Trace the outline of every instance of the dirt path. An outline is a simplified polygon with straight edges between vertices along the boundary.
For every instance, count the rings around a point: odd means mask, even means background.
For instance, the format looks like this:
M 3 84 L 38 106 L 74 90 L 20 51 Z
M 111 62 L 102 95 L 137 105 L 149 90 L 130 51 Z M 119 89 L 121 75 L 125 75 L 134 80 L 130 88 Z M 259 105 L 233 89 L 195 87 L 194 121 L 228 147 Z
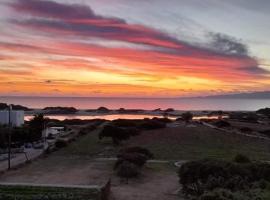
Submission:
M 42 155 L 44 150 L 42 149 L 29 149 L 25 151 L 25 155 L 24 153 L 18 153 L 14 154 L 14 156 L 11 160 L 11 167 L 14 168 L 18 166 L 27 162 L 27 157 L 29 161 L 30 160 L 33 160 L 37 158 Z M 7 170 L 8 168 L 8 160 L 5 160 L 0 162 L 0 172 L 3 172 Z M 7 158 L 7 155 L 6 156 Z
M 172 200 L 183 200 L 177 194 L 179 189 L 179 185 L 177 176 L 175 172 L 152 172 L 148 169 L 139 180 L 129 180 L 129 184 L 123 183 L 116 183 L 116 181 L 113 181 L 112 190 L 112 199 L 115 200 Z

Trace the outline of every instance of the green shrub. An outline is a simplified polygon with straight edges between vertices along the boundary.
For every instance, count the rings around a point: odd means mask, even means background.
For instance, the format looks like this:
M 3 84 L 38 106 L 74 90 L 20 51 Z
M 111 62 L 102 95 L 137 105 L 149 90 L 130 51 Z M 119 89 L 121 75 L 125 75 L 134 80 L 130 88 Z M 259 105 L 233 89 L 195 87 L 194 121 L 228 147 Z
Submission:
M 193 114 L 190 112 L 184 112 L 186 113 L 182 113 L 181 115 L 182 121 L 183 119 L 186 123 L 190 122 L 193 118 Z
M 130 147 L 124 148 L 119 151 L 121 153 L 119 154 L 128 153 L 139 153 L 144 155 L 148 158 L 146 159 L 153 159 L 154 157 L 153 153 L 151 152 L 147 149 L 142 147 L 136 146 L 132 147 Z
M 130 162 L 126 161 L 122 162 L 117 168 L 117 175 L 122 178 L 125 178 L 128 183 L 128 179 L 131 178 L 137 177 L 139 174 L 139 170 L 138 166 L 137 166 L 134 164 Z
M 102 139 L 104 137 L 111 137 L 115 145 L 119 145 L 121 141 L 126 140 L 130 138 L 130 136 L 125 129 L 118 127 L 117 127 L 113 125 L 106 125 L 103 129 L 99 134 L 99 139 Z
M 227 190 L 221 189 L 222 190 L 217 190 L 204 193 L 200 198 L 200 200 L 233 200 L 234 198 L 233 194 L 231 194 L 233 193 Z
M 130 162 L 134 164 L 139 167 L 141 167 L 146 163 L 147 159 L 147 158 L 144 154 L 138 153 L 122 153 L 124 154 L 119 154 L 118 156 L 118 160 L 115 165 L 115 169 L 116 168 L 122 163 L 126 161 Z
M 158 120 L 150 119 L 144 119 L 142 123 L 140 124 L 139 128 L 145 130 L 152 130 L 164 128 L 166 127 L 166 123 L 163 122 Z
M 253 187 L 258 182 L 262 180 L 270 181 L 270 164 L 258 162 L 258 163 L 249 162 L 239 163 L 226 161 L 210 160 L 201 160 L 199 161 L 194 161 L 183 164 L 179 170 L 178 173 L 183 190 L 184 194 L 198 195 L 202 195 L 205 191 L 209 191 L 213 190 L 217 188 L 223 188 L 232 191 L 246 190 Z
M 119 127 L 136 127 L 138 124 L 139 120 L 122 119 L 116 119 L 118 120 L 113 120 L 112 123 L 112 125 Z
M 154 120 L 165 123 L 171 123 L 172 121 L 172 120 L 166 117 L 161 118 L 155 117 L 151 120 Z

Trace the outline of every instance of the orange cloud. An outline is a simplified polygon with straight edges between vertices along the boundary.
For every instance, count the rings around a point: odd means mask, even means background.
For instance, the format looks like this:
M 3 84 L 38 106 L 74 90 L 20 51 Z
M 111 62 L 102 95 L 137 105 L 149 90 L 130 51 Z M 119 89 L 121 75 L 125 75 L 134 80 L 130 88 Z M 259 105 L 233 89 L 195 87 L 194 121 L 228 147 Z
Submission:
M 52 1 L 16 0 L 8 4 L 11 9 L 16 11 L 15 17 L 9 20 L 9 24 L 29 34 L 27 38 L 20 38 L 20 33 L 15 33 L 10 41 L 0 42 L 0 93 L 5 94 L 13 88 L 12 83 L 16 83 L 16 90 L 21 93 L 38 95 L 43 94 L 59 95 L 76 94 L 82 96 L 130 96 L 134 95 L 165 96 L 193 95 L 213 91 L 229 92 L 237 89 L 258 89 L 262 84 L 264 88 L 269 82 L 269 78 L 264 70 L 259 67 L 257 60 L 250 56 L 245 45 L 231 38 L 218 34 L 213 34 L 214 43 L 203 46 L 183 41 L 157 29 L 137 24 L 131 24 L 122 19 L 98 15 L 90 7 L 78 4 L 65 4 Z M 17 34 L 19 39 L 14 38 Z

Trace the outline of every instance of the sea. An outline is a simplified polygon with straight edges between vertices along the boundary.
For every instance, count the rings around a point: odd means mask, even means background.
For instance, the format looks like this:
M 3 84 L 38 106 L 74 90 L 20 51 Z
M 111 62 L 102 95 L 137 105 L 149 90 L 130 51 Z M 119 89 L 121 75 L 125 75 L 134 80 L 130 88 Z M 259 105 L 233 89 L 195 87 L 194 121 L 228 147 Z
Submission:
M 253 111 L 257 110 L 261 108 L 270 107 L 270 99 L 254 99 L 238 98 L 240 99 L 232 98 L 233 99 L 227 98 L 162 98 L 111 98 L 89 97 L 27 97 L 18 96 L 14 97 L 0 97 L 0 103 L 4 103 L 22 105 L 27 107 L 36 109 L 53 106 L 74 107 L 78 109 L 95 109 L 102 106 L 106 107 L 110 109 L 117 109 L 121 108 L 130 109 L 142 109 L 147 110 L 172 108 L 176 110 L 185 110 L 194 111 L 213 110 L 236 111 Z

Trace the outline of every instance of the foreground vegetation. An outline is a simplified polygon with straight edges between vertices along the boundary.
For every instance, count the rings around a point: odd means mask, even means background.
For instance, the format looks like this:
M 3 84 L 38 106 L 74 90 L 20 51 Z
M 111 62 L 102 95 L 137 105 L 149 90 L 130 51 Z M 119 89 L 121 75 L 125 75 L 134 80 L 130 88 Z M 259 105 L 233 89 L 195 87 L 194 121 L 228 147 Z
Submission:
M 270 196 L 267 195 L 270 190 L 269 186 L 270 178 L 270 164 L 262 162 L 252 162 L 244 156 L 239 155 L 234 161 L 214 160 L 201 160 L 189 162 L 182 165 L 178 172 L 180 180 L 179 180 L 182 185 L 182 192 L 188 197 L 201 200 L 268 200 Z
M 101 200 L 101 188 L 97 187 L 74 187 L 55 186 L 41 185 L 25 185 L 14 184 L 12 185 L 0 185 L 0 200 Z

